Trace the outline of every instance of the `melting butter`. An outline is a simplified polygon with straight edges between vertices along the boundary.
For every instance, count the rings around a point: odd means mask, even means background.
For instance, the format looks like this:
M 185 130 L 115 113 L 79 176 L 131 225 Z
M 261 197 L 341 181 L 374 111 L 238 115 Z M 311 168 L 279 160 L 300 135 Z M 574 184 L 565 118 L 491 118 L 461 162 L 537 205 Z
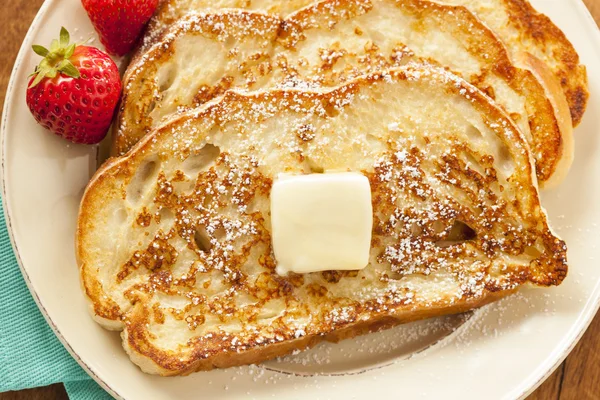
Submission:
M 371 191 L 368 179 L 362 174 L 349 172 L 292 176 L 283 174 L 274 182 L 271 193 L 272 244 L 277 263 L 277 272 L 282 275 L 292 272 L 297 273 L 306 273 L 330 270 L 360 270 L 368 266 L 373 222 Z

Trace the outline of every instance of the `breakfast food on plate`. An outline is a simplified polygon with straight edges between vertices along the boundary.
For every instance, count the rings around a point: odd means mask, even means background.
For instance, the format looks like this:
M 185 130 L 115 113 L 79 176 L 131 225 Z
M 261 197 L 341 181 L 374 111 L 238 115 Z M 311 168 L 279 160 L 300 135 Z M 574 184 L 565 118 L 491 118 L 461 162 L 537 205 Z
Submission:
M 162 0 L 146 29 L 123 79 L 124 91 L 113 131 L 113 157 L 102 166 L 85 190 L 78 221 L 76 247 L 82 282 L 95 320 L 107 329 L 120 330 L 125 350 L 142 371 L 168 376 L 258 362 L 312 347 L 322 340 L 337 341 L 411 321 L 470 310 L 509 295 L 525 285 L 558 286 L 567 275 L 566 244 L 551 231 L 537 189 L 556 185 L 565 177 L 573 157 L 572 128 L 580 122 L 588 99 L 586 71 L 573 47 L 559 29 L 524 0 L 290 0 Z M 119 4 L 100 10 L 103 1 L 82 0 L 108 49 L 120 55 L 130 51 L 157 2 Z M 128 15 L 129 22 L 115 29 L 118 19 Z
M 578 125 L 584 113 L 588 97 L 586 69 L 580 64 L 578 54 L 564 34 L 548 17 L 539 13 L 525 0 L 441 0 L 435 2 L 451 5 L 466 7 L 491 29 L 507 46 L 515 62 L 519 63 L 524 67 L 532 67 L 537 70 L 543 65 L 552 72 L 543 74 L 550 88 L 558 84 L 562 88 L 570 109 L 574 126 Z M 158 39 L 167 27 L 176 22 L 191 11 L 204 12 L 226 8 L 241 8 L 278 14 L 284 17 L 301 8 L 312 4 L 315 0 L 291 0 L 287 1 L 273 0 L 165 0 L 150 23 L 139 52 L 143 53 Z M 336 0 L 339 5 L 353 0 Z M 400 4 L 404 0 L 395 0 Z
M 91 20 L 100 37 L 102 43 L 108 52 L 115 55 L 122 56 L 130 52 L 137 43 L 147 23 L 154 13 L 160 0 L 81 0 L 82 4 Z
M 565 102 L 560 90 L 547 92 L 534 73 L 513 64 L 504 46 L 488 28 L 463 7 L 448 6 L 421 0 L 358 0 L 350 1 L 326 0 L 307 7 L 285 19 L 256 13 L 234 11 L 218 14 L 191 15 L 182 19 L 159 41 L 131 64 L 124 79 L 125 92 L 115 127 L 114 144 L 116 154 L 123 154 L 140 139 L 167 118 L 178 112 L 198 106 L 231 88 L 260 89 L 280 86 L 306 88 L 333 87 L 362 74 L 419 60 L 445 67 L 466 79 L 497 101 L 511 116 L 526 136 L 532 147 L 540 183 L 547 187 L 559 183 L 566 175 L 572 160 L 572 130 L 568 107 L 553 107 L 553 103 Z M 556 101 L 549 101 L 548 96 L 557 97 Z
M 523 135 L 506 113 L 478 89 L 445 70 L 416 62 L 404 66 L 356 78 L 330 90 L 309 91 L 286 89 L 245 93 L 230 90 L 217 100 L 183 114 L 156 129 L 123 157 L 111 159 L 96 173 L 83 196 L 77 230 L 77 254 L 83 284 L 96 320 L 106 328 L 122 331 L 123 344 L 133 361 L 146 372 L 164 375 L 186 374 L 199 370 L 254 363 L 313 346 L 321 340 L 340 340 L 413 320 L 465 311 L 504 297 L 524 285 L 558 286 L 567 274 L 566 245 L 552 233 L 539 199 L 531 154 Z M 357 195 L 347 204 L 340 199 L 349 193 Z M 301 258 L 297 252 L 308 245 L 308 257 Z M 288 240 L 293 232 L 305 232 L 294 241 Z M 314 243 L 318 239 L 330 240 L 326 245 Z M 346 227 L 344 215 L 353 222 Z
M 54 40 L 49 49 L 39 45 L 33 45 L 34 51 L 43 58 L 31 78 L 27 90 L 26 99 L 28 107 L 38 123 L 58 135 L 76 143 L 93 144 L 99 142 L 106 136 L 119 100 L 122 86 L 118 68 L 108 55 L 96 48 L 70 43 L 70 36 L 66 29 L 62 27 L 59 40 Z

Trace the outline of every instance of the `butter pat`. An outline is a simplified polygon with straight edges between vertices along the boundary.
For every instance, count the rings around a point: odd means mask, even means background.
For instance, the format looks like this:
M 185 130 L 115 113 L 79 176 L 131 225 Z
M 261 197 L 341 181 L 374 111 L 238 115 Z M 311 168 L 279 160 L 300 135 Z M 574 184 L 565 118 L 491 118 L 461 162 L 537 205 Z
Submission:
M 273 250 L 277 261 L 277 272 L 283 276 L 289 272 L 304 273 L 332 270 L 362 270 L 368 265 L 373 222 L 370 184 L 366 177 L 358 173 L 345 172 L 291 176 L 282 176 L 274 182 L 271 193 L 271 213 Z

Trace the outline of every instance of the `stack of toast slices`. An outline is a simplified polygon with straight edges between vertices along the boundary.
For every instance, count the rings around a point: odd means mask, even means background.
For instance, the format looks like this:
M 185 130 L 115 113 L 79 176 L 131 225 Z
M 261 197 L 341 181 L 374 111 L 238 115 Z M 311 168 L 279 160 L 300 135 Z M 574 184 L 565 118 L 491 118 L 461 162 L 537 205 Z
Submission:
M 95 320 L 107 329 L 122 331 L 123 347 L 144 372 L 168 376 L 260 362 L 309 348 L 324 340 L 338 341 L 412 321 L 471 310 L 507 296 L 525 285 L 547 287 L 559 285 L 567 275 L 566 244 L 551 230 L 538 190 L 561 184 L 573 160 L 573 128 L 581 121 L 588 99 L 586 70 L 564 33 L 525 0 L 173 0 L 162 1 L 124 75 L 124 92 L 112 134 L 112 155 L 88 184 L 81 204 L 76 241 L 81 278 Z M 356 172 L 368 177 L 372 197 L 373 221 L 368 266 L 352 272 L 324 268 L 320 272 L 279 274 L 273 249 L 270 194 L 274 183 L 282 174 L 302 176 L 332 171 Z

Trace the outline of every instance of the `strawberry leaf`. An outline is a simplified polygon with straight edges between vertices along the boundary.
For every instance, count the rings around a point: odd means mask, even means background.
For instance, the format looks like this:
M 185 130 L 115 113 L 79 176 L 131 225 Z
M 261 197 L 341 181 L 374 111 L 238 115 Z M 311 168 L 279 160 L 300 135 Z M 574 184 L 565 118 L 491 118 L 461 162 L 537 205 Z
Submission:
M 70 41 L 70 36 L 68 31 L 63 27 L 61 27 L 60 36 L 60 47 L 64 47 L 63 48 L 68 46 Z
M 43 57 L 45 57 L 49 54 L 49 50 L 44 47 L 45 46 L 37 45 L 33 45 L 32 48 L 35 53 Z
M 76 79 L 80 77 L 80 73 L 70 59 L 73 56 L 77 46 L 75 43 L 70 44 L 70 34 L 63 26 L 60 31 L 60 38 L 52 40 L 49 50 L 43 46 L 37 45 L 32 46 L 35 53 L 43 57 L 39 64 L 32 75 L 35 76 L 30 87 L 34 87 L 46 78 L 53 79 L 61 74 Z
M 55 39 L 53 39 L 50 46 L 50 51 L 53 52 L 57 52 L 59 50 L 60 46 L 59 41 Z
M 71 43 L 73 44 L 69 45 L 65 51 L 65 59 L 69 59 L 73 54 L 76 47 L 76 45 L 75 43 Z
M 29 87 L 30 88 L 32 88 L 38 85 L 45 77 L 45 75 L 39 72 Z
M 74 78 L 78 78 L 80 77 L 80 73 L 77 69 L 69 60 L 65 59 L 59 64 L 58 71 L 59 71 L 68 76 Z

